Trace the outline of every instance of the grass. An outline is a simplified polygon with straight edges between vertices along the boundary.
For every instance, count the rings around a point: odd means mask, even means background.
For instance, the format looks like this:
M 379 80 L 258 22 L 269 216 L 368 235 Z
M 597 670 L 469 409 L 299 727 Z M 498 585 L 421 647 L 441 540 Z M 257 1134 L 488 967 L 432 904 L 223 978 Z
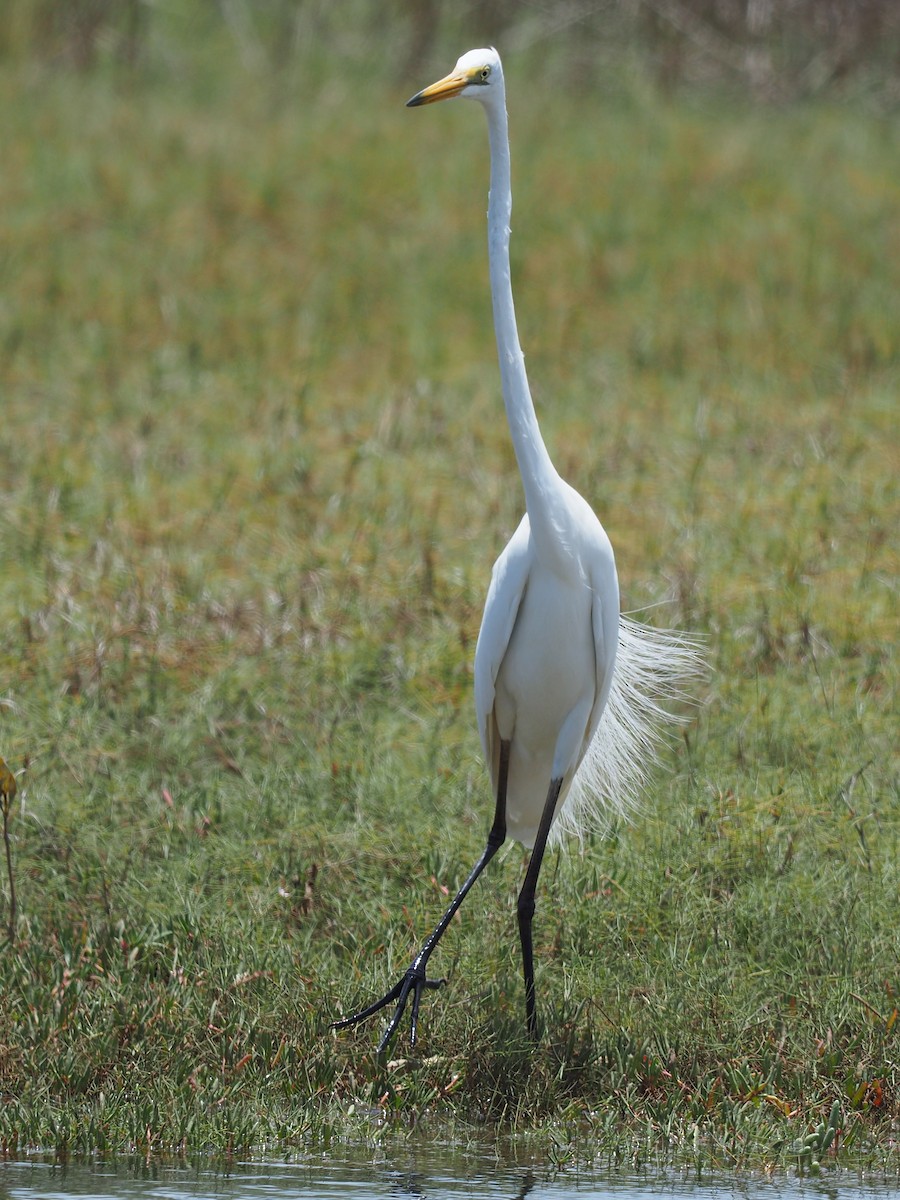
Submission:
M 852 105 L 768 110 L 627 90 L 613 98 L 556 90 L 549 104 L 509 62 L 516 199 L 513 246 L 520 325 L 544 432 L 561 472 L 593 502 L 616 545 L 625 606 L 707 635 L 714 672 L 705 703 L 648 793 L 639 819 L 547 862 L 536 917 L 541 1046 L 525 1044 L 514 912 L 524 855 L 515 847 L 480 882 L 439 951 L 449 987 L 427 999 L 417 1055 L 377 1061 L 378 1024 L 334 1036 L 327 1021 L 387 987 L 479 853 L 492 811 L 471 714 L 471 661 L 490 564 L 521 514 L 521 492 L 498 394 L 484 256 L 485 140 L 480 114 L 464 106 L 406 114 L 401 101 L 429 78 L 357 78 L 336 68 L 313 83 L 245 71 L 224 52 L 217 75 L 78 74 L 7 62 L 0 71 L 4 171 L 0 175 L 0 489 L 0 751 L 19 778 L 8 827 L 18 907 L 15 935 L 0 952 L 0 1150 L 160 1154 L 227 1153 L 416 1135 L 523 1141 L 546 1160 L 811 1168 L 822 1159 L 897 1176 L 900 1108 L 900 826 L 894 738 L 897 320 L 900 251 L 895 122 Z

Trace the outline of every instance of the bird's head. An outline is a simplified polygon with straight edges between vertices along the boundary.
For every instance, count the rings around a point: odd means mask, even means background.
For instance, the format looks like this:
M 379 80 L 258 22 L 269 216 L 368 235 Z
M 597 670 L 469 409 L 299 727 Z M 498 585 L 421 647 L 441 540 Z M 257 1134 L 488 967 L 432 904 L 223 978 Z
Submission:
M 494 48 L 473 49 L 460 57 L 452 71 L 446 76 L 419 92 L 406 103 L 410 107 L 419 106 L 458 96 L 476 99 L 484 103 L 490 103 L 503 93 L 503 75 L 500 57 Z

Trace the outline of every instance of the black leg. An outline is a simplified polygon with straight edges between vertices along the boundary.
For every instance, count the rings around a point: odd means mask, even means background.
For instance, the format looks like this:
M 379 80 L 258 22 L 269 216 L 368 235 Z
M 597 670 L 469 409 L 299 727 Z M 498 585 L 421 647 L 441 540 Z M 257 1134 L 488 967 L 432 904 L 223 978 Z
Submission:
M 410 1045 L 415 1045 L 420 1001 L 423 990 L 439 988 L 446 980 L 429 980 L 425 974 L 428 960 L 468 892 L 506 838 L 506 799 L 510 746 L 509 742 L 501 742 L 495 814 L 485 849 L 434 930 L 428 938 L 404 975 L 385 996 L 355 1014 L 332 1022 L 331 1028 L 345 1028 L 361 1022 L 396 1000 L 396 1008 L 378 1047 L 379 1053 L 383 1052 L 395 1033 L 403 1014 L 408 998 L 412 992 Z
M 518 900 L 517 910 L 524 974 L 527 1028 L 531 1038 L 537 1041 L 538 1033 L 536 1015 L 532 935 L 532 922 L 535 909 L 536 886 L 552 821 L 562 784 L 562 778 L 551 781 L 528 868 Z

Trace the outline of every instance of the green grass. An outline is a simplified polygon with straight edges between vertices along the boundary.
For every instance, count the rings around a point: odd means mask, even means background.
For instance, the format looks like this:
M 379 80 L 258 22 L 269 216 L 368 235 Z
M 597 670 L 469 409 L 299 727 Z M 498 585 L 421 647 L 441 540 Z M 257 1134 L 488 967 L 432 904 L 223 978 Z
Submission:
M 434 962 L 450 983 L 423 1007 L 417 1056 L 377 1061 L 378 1023 L 336 1036 L 327 1022 L 387 988 L 482 848 L 492 807 L 472 719 L 471 662 L 490 565 L 521 514 L 521 492 L 498 392 L 485 264 L 486 141 L 481 114 L 464 104 L 408 114 L 401 101 L 428 80 L 321 71 L 321 82 L 260 79 L 226 56 L 219 75 L 81 74 L 7 63 L 0 70 L 3 170 L 0 174 L 0 751 L 20 778 L 9 831 L 20 912 L 14 938 L 0 949 L 0 1152 L 218 1153 L 408 1135 L 527 1140 L 546 1159 L 809 1167 L 816 1158 L 897 1174 L 900 1107 L 900 819 L 895 760 L 896 404 L 900 373 L 897 123 L 848 105 L 769 110 L 646 94 L 541 96 L 511 55 L 508 64 L 516 194 L 513 249 L 521 333 L 544 431 L 560 471 L 592 501 L 616 546 L 625 607 L 707 635 L 713 671 L 703 706 L 648 792 L 639 818 L 546 863 L 536 917 L 541 1046 L 526 1044 L 514 912 L 524 855 L 515 847 L 477 885 Z

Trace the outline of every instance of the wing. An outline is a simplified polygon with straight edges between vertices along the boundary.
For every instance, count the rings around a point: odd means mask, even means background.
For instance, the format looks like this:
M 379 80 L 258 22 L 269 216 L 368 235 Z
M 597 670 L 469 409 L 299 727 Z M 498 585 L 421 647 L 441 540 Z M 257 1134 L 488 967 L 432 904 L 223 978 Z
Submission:
M 594 653 L 595 686 L 594 697 L 581 748 L 581 758 L 570 789 L 551 829 L 550 842 L 557 841 L 567 833 L 583 834 L 592 824 L 601 825 L 608 811 L 617 807 L 621 801 L 616 786 L 620 760 L 624 757 L 619 746 L 619 718 L 610 714 L 614 699 L 619 643 L 619 606 L 618 585 L 611 553 L 607 568 L 591 570 L 589 578 L 592 595 L 591 624 Z
M 486 761 L 491 772 L 495 775 L 496 739 L 493 713 L 496 681 L 507 648 L 526 587 L 532 559 L 530 528 L 527 513 L 494 565 L 475 653 L 474 679 L 475 701 L 478 729 Z
M 600 722 L 610 692 L 618 647 L 619 610 L 617 585 L 612 589 L 605 580 L 606 586 L 598 586 L 594 582 L 591 615 L 595 657 L 595 697 L 586 731 L 582 754 L 586 751 L 592 740 Z

